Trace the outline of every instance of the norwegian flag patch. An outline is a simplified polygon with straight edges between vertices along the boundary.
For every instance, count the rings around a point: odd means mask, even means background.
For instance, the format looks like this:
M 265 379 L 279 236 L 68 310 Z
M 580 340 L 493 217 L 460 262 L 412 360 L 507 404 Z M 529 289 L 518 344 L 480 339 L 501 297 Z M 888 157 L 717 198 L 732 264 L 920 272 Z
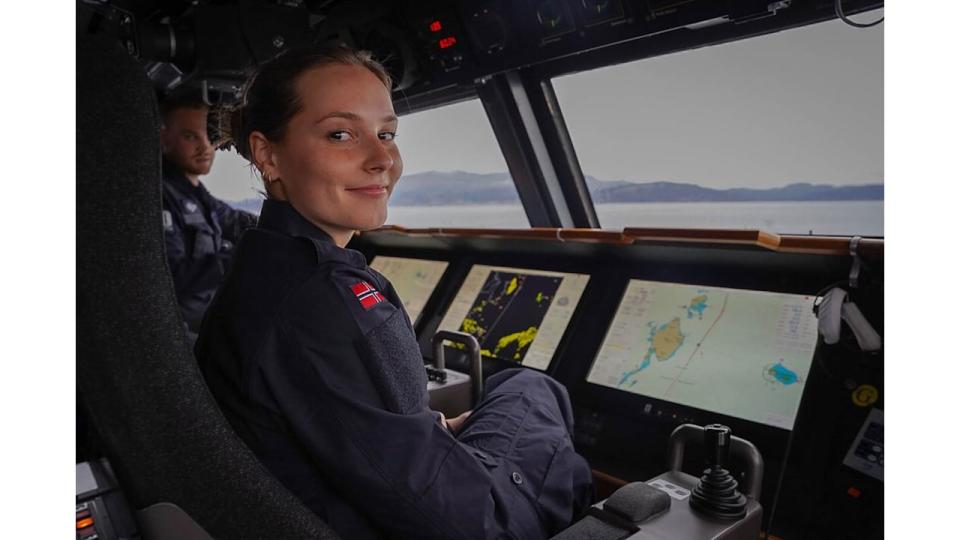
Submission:
M 369 310 L 385 300 L 382 294 L 365 281 L 361 281 L 351 286 L 351 290 L 365 310 Z

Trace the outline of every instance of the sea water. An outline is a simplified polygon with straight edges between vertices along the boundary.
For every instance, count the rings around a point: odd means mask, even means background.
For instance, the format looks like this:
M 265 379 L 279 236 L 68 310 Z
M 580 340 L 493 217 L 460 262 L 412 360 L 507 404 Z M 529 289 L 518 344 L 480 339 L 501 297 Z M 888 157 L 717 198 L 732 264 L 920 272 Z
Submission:
M 612 203 L 595 205 L 601 228 L 618 230 L 626 227 L 755 229 L 784 234 L 884 236 L 883 201 L 766 201 L 762 202 L 631 203 Z M 405 207 L 390 206 L 387 223 L 410 227 L 451 227 L 524 228 L 530 225 L 520 204 L 494 204 L 490 205 L 456 205 Z

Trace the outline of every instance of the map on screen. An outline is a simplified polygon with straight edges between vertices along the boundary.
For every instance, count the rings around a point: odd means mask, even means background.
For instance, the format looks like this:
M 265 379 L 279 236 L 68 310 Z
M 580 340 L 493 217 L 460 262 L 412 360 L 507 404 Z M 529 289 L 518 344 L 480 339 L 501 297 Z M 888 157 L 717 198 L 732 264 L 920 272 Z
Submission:
M 547 369 L 589 279 L 588 275 L 505 267 L 474 265 L 457 294 L 440 325 L 439 329 L 465 332 L 474 335 L 480 344 L 482 355 L 514 362 L 541 370 Z
M 785 429 L 792 429 L 817 342 L 817 321 L 812 311 L 814 296 L 808 296 L 635 280 L 630 281 L 609 329 L 587 377 L 589 382 L 620 390 L 753 421 Z
M 392 283 L 406 310 L 413 324 L 416 324 L 426 303 L 429 299 L 447 267 L 448 262 L 419 259 L 382 256 L 376 256 L 370 263 L 371 268 L 381 273 Z

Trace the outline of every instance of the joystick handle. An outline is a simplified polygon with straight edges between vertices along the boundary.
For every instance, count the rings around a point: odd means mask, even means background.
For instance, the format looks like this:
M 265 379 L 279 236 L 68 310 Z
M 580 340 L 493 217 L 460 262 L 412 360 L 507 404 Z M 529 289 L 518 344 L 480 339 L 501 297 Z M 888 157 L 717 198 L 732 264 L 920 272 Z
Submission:
M 725 439 L 728 453 L 722 456 L 722 464 L 728 463 L 728 458 L 731 453 L 745 467 L 744 472 L 746 476 L 742 485 L 744 494 L 759 501 L 764 471 L 764 461 L 758 449 L 749 441 L 730 434 L 729 430 Z M 705 428 L 694 424 L 684 424 L 677 427 L 672 433 L 669 440 L 668 457 L 668 468 L 672 471 L 681 472 L 686 447 L 690 444 L 701 444 L 704 440 Z
M 706 452 L 706 467 L 698 484 L 692 491 L 689 504 L 696 511 L 714 518 L 726 520 L 735 520 L 743 518 L 746 514 L 747 499 L 738 489 L 739 484 L 730 472 L 723 467 L 728 458 L 731 438 L 731 431 L 727 426 L 712 424 L 703 428 L 703 442 Z
M 711 469 L 722 469 L 728 463 L 732 433 L 729 427 L 719 424 L 711 424 L 704 427 L 704 443 L 706 451 L 707 463 L 707 467 Z

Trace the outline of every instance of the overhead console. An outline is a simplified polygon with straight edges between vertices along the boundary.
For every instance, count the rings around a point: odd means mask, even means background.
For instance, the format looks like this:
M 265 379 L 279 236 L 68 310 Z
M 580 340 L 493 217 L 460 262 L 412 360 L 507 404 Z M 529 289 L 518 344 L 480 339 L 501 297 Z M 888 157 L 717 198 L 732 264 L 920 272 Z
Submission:
M 199 90 L 211 104 L 233 104 L 240 99 L 244 82 L 257 65 L 289 48 L 327 41 L 340 41 L 356 48 L 371 50 L 384 63 L 395 82 L 395 97 L 399 111 L 414 110 L 474 96 L 477 81 L 511 70 L 535 67 L 549 74 L 577 71 L 755 35 L 834 18 L 833 2 L 676 0 L 430 0 L 414 2 L 387 0 L 172 2 L 157 7 L 154 2 L 133 3 L 122 0 L 78 3 L 78 32 L 103 33 L 116 38 L 132 55 L 140 59 L 159 93 L 165 94 L 182 85 Z M 868 0 L 844 0 L 844 8 L 848 14 L 881 7 L 883 2 Z
M 396 11 L 395 21 L 403 23 L 406 35 L 416 37 L 409 43 L 417 58 L 416 81 L 397 96 L 400 108 L 436 101 L 428 95 L 440 92 L 453 96 L 482 79 L 512 70 L 535 68 L 551 74 L 581 70 L 768 32 L 829 19 L 835 16 L 831 2 L 800 2 L 685 0 L 461 0 L 453 2 L 433 0 L 406 4 Z M 845 0 L 845 9 L 851 13 L 882 6 L 882 2 Z

